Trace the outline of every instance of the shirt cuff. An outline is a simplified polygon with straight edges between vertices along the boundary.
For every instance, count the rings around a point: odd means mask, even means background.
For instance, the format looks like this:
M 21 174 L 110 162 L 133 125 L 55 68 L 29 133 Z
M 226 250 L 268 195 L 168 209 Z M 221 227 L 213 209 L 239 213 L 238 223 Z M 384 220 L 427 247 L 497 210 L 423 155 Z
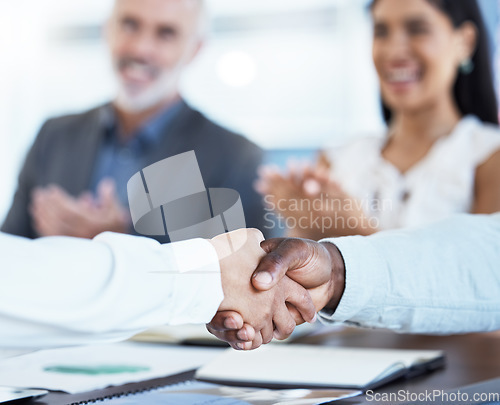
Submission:
M 165 246 L 170 248 L 179 273 L 177 279 L 173 299 L 176 304 L 174 311 L 170 319 L 170 324 L 174 325 L 210 322 L 217 311 L 224 297 L 222 287 L 219 260 L 215 249 L 209 241 L 204 239 L 194 239 L 185 241 L 177 242 Z
M 385 278 L 385 263 L 380 255 L 366 237 L 357 236 L 331 239 L 325 239 L 320 242 L 328 242 L 336 245 L 343 257 L 345 265 L 345 289 L 340 302 L 337 308 L 334 312 L 326 310 L 319 311 L 319 319 L 324 323 L 336 323 L 340 322 L 358 326 L 357 317 L 362 311 L 363 319 L 375 316 L 376 308 L 374 301 L 377 291 L 384 288 Z

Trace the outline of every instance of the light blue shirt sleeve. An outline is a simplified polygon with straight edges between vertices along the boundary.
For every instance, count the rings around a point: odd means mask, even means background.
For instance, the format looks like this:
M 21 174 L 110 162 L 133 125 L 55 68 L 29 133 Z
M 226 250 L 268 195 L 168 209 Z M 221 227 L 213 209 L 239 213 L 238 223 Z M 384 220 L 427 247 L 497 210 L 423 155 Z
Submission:
M 342 253 L 346 268 L 345 292 L 337 309 L 333 314 L 326 311 L 320 311 L 320 319 L 327 323 L 341 322 L 358 326 L 374 328 L 386 328 L 401 332 L 414 333 L 445 334 L 500 330 L 500 214 L 488 215 L 471 215 L 463 214 L 425 228 L 384 232 L 368 237 L 358 236 L 324 240 L 335 244 Z

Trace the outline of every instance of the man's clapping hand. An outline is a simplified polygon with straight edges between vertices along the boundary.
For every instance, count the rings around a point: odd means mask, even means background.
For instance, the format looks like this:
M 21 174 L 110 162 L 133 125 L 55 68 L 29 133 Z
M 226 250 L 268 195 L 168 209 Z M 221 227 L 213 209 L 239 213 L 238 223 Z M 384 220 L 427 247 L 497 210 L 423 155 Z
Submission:
M 112 180 L 104 179 L 98 186 L 97 195 L 93 196 L 88 192 L 79 197 L 75 198 L 56 185 L 34 189 L 30 211 L 35 229 L 40 236 L 70 236 L 90 239 L 103 232 L 108 231 L 122 233 L 127 233 L 130 228 L 131 220 L 127 209 L 121 205 L 116 194 L 116 187 Z

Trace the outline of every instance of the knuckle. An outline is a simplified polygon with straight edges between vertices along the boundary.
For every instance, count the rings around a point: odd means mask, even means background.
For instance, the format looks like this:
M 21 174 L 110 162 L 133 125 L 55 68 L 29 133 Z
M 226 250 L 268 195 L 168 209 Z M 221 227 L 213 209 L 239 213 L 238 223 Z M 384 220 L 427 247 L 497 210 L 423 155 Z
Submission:
M 293 321 L 286 326 L 284 330 L 285 338 L 291 335 L 293 332 L 295 328 L 295 324 Z
M 306 242 L 304 239 L 294 238 L 287 238 L 289 239 L 285 239 L 282 243 L 282 246 L 286 247 L 287 249 L 291 249 L 295 250 L 296 249 L 303 248 L 306 246 Z
M 302 239 L 298 239 L 288 238 L 290 239 L 285 239 L 275 251 L 280 256 L 282 261 L 293 263 L 301 263 L 305 261 L 310 255 L 309 248 L 309 244 L 307 240 Z M 288 260 L 283 260 L 286 258 Z
M 264 322 L 263 322 L 264 324 L 272 320 L 272 312 L 270 308 L 266 308 L 261 314 L 262 318 Z
M 274 338 L 277 340 L 282 340 L 286 339 L 286 332 L 284 331 L 282 332 L 278 330 L 274 333 Z
M 260 241 L 264 240 L 264 238 L 263 233 L 259 230 L 255 228 L 249 228 L 247 231 L 249 239 Z
M 230 332 L 224 332 L 224 337 L 225 338 L 221 339 L 229 343 L 239 343 L 242 341 L 237 337 L 236 332 L 232 331 Z
M 298 308 L 301 312 L 309 312 L 313 309 L 313 305 L 311 297 L 308 291 L 302 288 L 296 294 L 295 298 Z
M 262 345 L 262 340 L 258 339 L 260 340 L 256 340 L 252 341 L 252 342 L 251 346 L 249 350 L 254 350 L 258 348 Z
M 300 303 L 306 306 L 311 302 L 310 294 L 304 289 L 301 289 L 301 291 L 299 294 L 299 299 Z
M 269 268 L 278 268 L 282 266 L 283 264 L 283 257 L 279 252 L 273 251 L 263 258 L 262 262 Z

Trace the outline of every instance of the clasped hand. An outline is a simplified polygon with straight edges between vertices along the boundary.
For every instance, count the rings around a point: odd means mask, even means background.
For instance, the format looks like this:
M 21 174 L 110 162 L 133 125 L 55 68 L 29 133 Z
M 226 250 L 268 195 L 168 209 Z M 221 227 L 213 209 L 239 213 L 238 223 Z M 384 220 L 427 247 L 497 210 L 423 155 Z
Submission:
M 211 240 L 219 256 L 224 299 L 216 315 L 207 327 L 209 331 L 220 339 L 226 341 L 234 348 L 240 350 L 251 350 L 268 343 L 274 338 L 281 340 L 287 338 L 293 331 L 296 325 L 306 322 L 315 322 L 316 312 L 328 306 L 336 307 L 344 290 L 344 271 L 343 262 L 339 252 L 333 244 L 316 242 L 302 239 L 273 239 L 265 241 L 260 231 L 252 229 L 243 229 L 227 234 L 221 235 Z

